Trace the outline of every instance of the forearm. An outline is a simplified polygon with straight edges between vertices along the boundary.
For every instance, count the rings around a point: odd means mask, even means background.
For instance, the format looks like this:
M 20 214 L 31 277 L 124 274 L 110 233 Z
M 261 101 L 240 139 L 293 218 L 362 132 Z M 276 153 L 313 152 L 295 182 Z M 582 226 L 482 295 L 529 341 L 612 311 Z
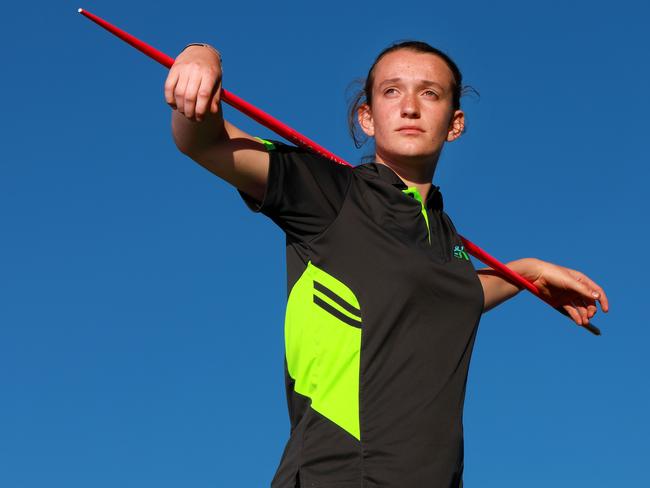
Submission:
M 185 154 L 191 155 L 199 152 L 228 138 L 221 109 L 216 113 L 206 113 L 203 120 L 199 122 L 189 119 L 185 116 L 177 111 L 173 109 L 171 122 L 172 130 L 172 134 L 177 147 Z
M 488 311 L 518 294 L 522 289 L 504 278 L 491 268 L 484 268 L 477 271 L 484 293 L 484 312 Z M 535 269 L 537 260 L 530 258 L 525 258 L 506 263 L 506 266 L 516 272 L 526 277 L 531 274 L 531 268 Z

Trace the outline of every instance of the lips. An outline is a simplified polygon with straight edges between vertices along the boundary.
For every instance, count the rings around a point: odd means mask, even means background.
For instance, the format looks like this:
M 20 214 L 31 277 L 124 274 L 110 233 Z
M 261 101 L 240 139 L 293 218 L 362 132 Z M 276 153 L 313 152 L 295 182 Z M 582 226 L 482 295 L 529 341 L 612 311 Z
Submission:
M 409 133 L 415 134 L 420 133 L 424 133 L 424 130 L 416 126 L 404 126 L 397 129 L 397 132 L 411 134 Z

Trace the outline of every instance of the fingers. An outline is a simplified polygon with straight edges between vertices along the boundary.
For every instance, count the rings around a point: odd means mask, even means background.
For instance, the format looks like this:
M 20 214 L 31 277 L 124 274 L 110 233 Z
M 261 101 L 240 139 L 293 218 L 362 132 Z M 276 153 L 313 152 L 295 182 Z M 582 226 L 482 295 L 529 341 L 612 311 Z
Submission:
M 579 305 L 583 308 L 584 308 L 585 312 L 587 318 L 590 319 L 597 313 L 597 308 L 593 299 L 589 300 L 585 299 L 583 299 L 579 301 Z
M 211 101 L 215 81 L 213 77 L 209 76 L 204 76 L 200 78 L 200 83 L 197 90 L 197 96 L 195 112 L 195 116 L 198 121 L 202 120 Z
M 582 325 L 584 325 L 588 324 L 590 319 L 588 307 L 582 299 L 577 305 L 577 308 L 582 320 Z
M 588 317 L 591 318 L 597 313 L 597 308 L 595 304 L 589 304 L 587 307 Z
M 218 95 L 216 103 L 212 98 L 216 80 L 216 72 L 202 70 L 199 66 L 194 66 L 181 72 L 174 91 L 174 102 L 178 111 L 185 115 L 188 119 L 200 121 L 204 118 L 209 104 L 211 104 L 211 112 L 216 113 L 218 109 Z
M 565 313 L 578 325 L 584 326 L 599 336 L 599 331 L 589 321 L 597 312 L 597 302 L 600 302 L 601 309 L 606 313 L 609 309 L 609 304 L 604 290 L 592 280 L 582 273 L 572 269 L 541 261 L 541 271 L 530 270 L 528 265 L 525 271 L 538 277 L 534 282 L 538 287 L 545 300 Z
M 178 70 L 173 67 L 170 70 L 164 86 L 164 93 L 166 102 L 174 109 L 178 108 L 177 107 L 175 101 L 175 94 L 174 94 L 176 86 L 179 76 Z
M 189 119 L 194 119 L 199 90 L 202 82 L 202 78 L 201 73 L 196 70 L 198 69 L 194 67 L 188 77 L 188 82 L 185 90 L 183 106 L 183 114 Z
M 595 307 L 593 307 L 593 311 L 590 311 L 590 306 L 580 301 L 579 297 L 578 299 L 572 301 L 568 304 L 562 306 L 562 309 L 566 311 L 569 316 L 577 325 L 586 326 L 590 324 L 590 320 L 595 313 Z
M 602 288 L 587 276 L 580 272 L 573 270 L 569 270 L 571 275 L 579 285 L 579 289 L 575 289 L 578 291 L 589 300 L 599 300 L 603 312 L 608 312 L 609 308 L 607 296 Z
M 585 275 L 577 271 L 568 269 L 567 270 L 571 278 L 569 284 L 569 288 L 578 295 L 573 297 L 569 303 L 563 307 L 576 324 L 586 326 L 590 324 L 590 320 L 597 312 L 596 300 L 600 300 L 601 307 L 605 313 L 608 309 L 607 299 L 602 288 Z
M 181 53 L 170 70 L 164 88 L 166 102 L 173 108 L 190 120 L 202 121 L 208 109 L 215 114 L 218 110 L 221 80 L 221 71 L 219 58 L 212 50 L 201 47 L 194 48 L 190 47 Z
M 601 308 L 604 312 L 608 312 L 609 308 L 608 300 L 606 294 L 602 288 L 590 279 L 586 277 L 589 281 L 596 295 L 592 294 L 593 298 L 597 299 L 600 303 Z
M 576 312 L 578 319 L 576 322 L 579 325 L 586 325 L 589 321 L 589 319 L 587 313 L 586 307 L 582 306 L 575 302 L 577 301 L 573 301 L 572 300 L 571 305 Z
M 568 314 L 574 322 L 578 325 L 583 325 L 582 318 L 576 307 L 571 304 L 572 305 L 563 305 L 562 307 Z
M 175 104 L 178 110 L 181 114 L 185 114 L 185 94 L 187 86 L 189 79 L 186 72 L 181 72 L 179 75 L 179 79 L 176 85 L 174 92 Z

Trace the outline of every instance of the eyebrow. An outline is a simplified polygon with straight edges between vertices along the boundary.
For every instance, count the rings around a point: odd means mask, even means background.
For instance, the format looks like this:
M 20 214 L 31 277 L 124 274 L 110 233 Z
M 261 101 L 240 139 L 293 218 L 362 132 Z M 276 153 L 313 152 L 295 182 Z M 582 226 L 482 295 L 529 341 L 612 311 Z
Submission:
M 422 79 L 424 80 L 418 80 L 418 82 L 422 85 L 434 85 L 438 87 L 443 91 L 445 91 L 444 87 L 441 84 L 431 80 Z M 380 86 L 387 84 L 401 82 L 403 78 L 397 77 L 395 78 L 387 79 L 383 81 L 378 85 Z

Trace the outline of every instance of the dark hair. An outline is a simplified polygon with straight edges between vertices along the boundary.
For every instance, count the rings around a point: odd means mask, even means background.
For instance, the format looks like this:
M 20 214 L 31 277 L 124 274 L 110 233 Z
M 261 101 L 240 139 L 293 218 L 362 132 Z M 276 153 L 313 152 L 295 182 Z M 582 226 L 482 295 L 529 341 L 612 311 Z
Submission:
M 358 80 L 359 84 L 363 85 L 352 98 L 349 105 L 348 116 L 348 125 L 351 136 L 357 148 L 359 148 L 366 142 L 367 138 L 363 133 L 359 131 L 357 116 L 359 108 L 365 104 L 371 106 L 372 102 L 372 88 L 374 80 L 374 71 L 377 64 L 384 56 L 392 52 L 403 49 L 410 50 L 419 53 L 424 53 L 433 54 L 441 58 L 447 65 L 450 69 L 453 75 L 453 93 L 452 106 L 454 111 L 460 108 L 460 98 L 468 92 L 473 92 L 478 95 L 478 92 L 473 88 L 462 84 L 462 75 L 457 65 L 447 54 L 440 50 L 431 46 L 427 43 L 419 41 L 408 40 L 395 43 L 381 51 L 370 68 L 367 76 L 365 80 Z

